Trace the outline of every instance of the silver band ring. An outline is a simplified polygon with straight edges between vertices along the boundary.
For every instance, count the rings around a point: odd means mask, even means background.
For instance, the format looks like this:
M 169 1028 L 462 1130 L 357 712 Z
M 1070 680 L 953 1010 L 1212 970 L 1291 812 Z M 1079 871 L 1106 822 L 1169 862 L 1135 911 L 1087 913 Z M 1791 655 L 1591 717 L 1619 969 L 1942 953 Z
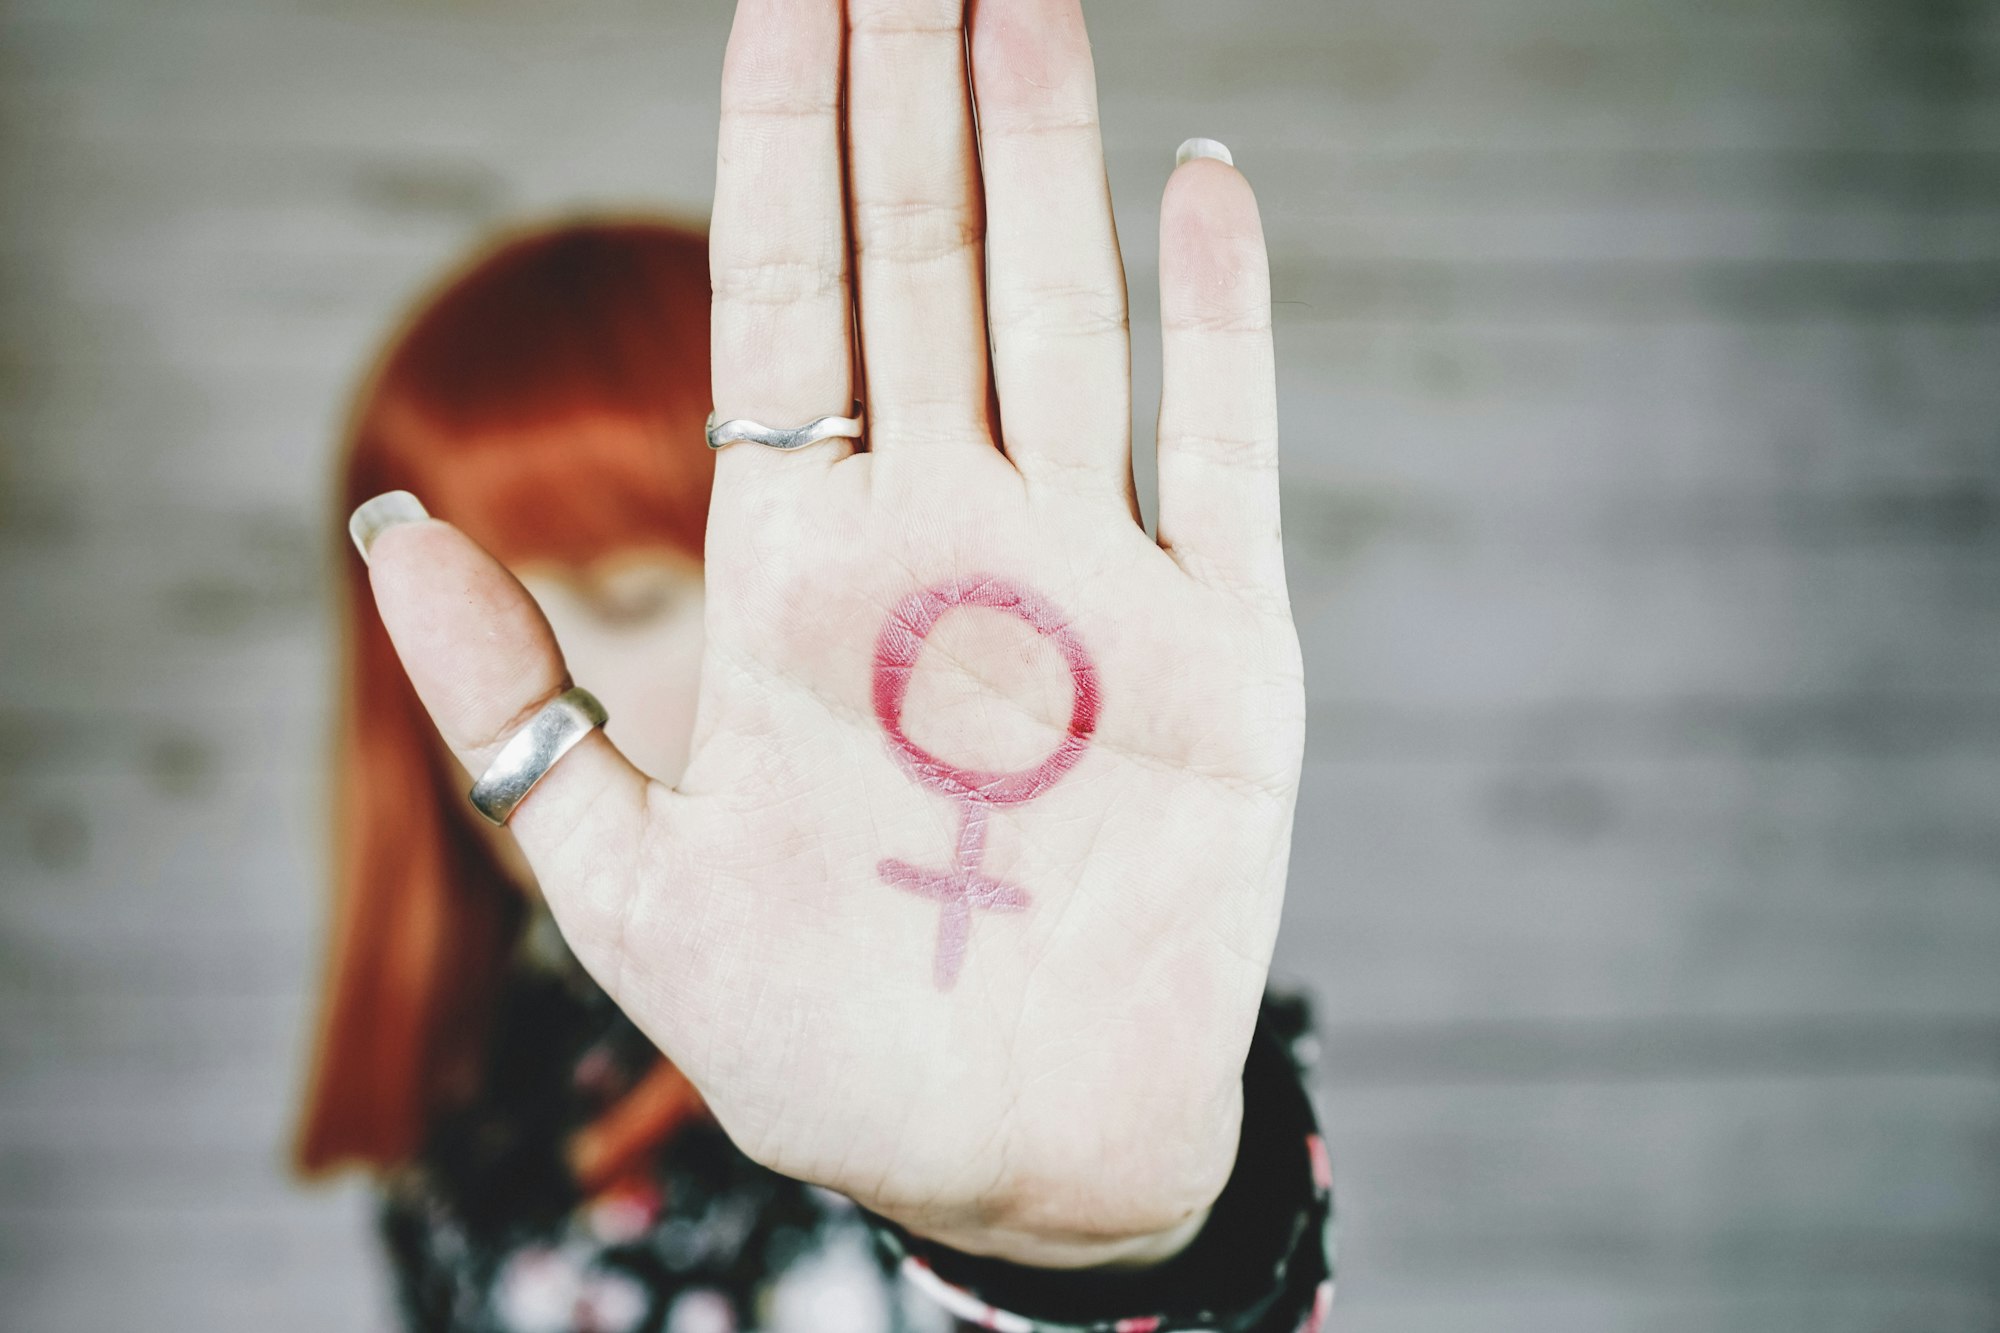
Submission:
M 582 688 L 570 688 L 547 703 L 504 743 L 497 755 L 469 791 L 471 803 L 490 823 L 503 826 L 531 789 L 580 741 L 609 720 L 605 709 L 592 693 Z
M 862 433 L 860 406 L 857 402 L 854 416 L 824 416 L 795 428 L 773 428 L 751 420 L 741 418 L 719 421 L 712 411 L 706 422 L 706 439 L 711 450 L 718 450 L 731 443 L 745 441 L 784 451 L 795 450 L 831 438 L 859 438 Z

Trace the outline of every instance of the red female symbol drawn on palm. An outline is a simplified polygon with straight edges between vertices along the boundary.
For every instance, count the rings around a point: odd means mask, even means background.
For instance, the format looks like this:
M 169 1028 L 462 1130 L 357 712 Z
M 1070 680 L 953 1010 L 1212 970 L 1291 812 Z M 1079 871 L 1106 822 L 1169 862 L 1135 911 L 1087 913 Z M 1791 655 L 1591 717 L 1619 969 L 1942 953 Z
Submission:
M 967 948 L 972 908 L 1018 912 L 1031 901 L 1024 889 L 982 873 L 988 815 L 993 807 L 1027 802 L 1048 789 L 1081 758 L 1098 719 L 1099 691 L 1096 667 L 1062 615 L 1040 597 L 1000 578 L 975 577 L 946 581 L 910 594 L 892 611 L 877 640 L 873 672 L 874 710 L 898 759 L 916 782 L 961 805 L 962 822 L 951 865 L 934 869 L 887 857 L 877 864 L 885 882 L 941 904 L 933 979 L 940 990 L 954 985 Z M 982 607 L 1011 614 L 1035 630 L 1062 654 L 1074 685 L 1072 707 L 1064 739 L 1036 767 L 1009 772 L 980 771 L 952 765 L 919 746 L 903 729 L 902 714 L 911 676 L 927 636 L 946 613 L 960 607 Z

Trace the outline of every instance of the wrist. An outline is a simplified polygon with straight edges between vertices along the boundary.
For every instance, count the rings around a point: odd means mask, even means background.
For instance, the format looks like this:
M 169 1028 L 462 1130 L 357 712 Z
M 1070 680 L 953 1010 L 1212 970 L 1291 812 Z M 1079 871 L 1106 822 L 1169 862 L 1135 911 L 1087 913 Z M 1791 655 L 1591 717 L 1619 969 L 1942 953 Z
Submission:
M 1014 1180 L 991 1185 L 957 1209 L 897 1209 L 869 1206 L 920 1241 L 961 1254 L 1042 1270 L 1140 1270 L 1172 1260 L 1199 1236 L 1233 1171 L 1240 1148 L 1244 1104 L 1240 1077 L 1233 1077 L 1194 1110 L 1195 1098 L 1182 1099 L 1184 1114 L 1169 1122 L 1157 1114 L 1138 1124 L 1097 1130 L 1092 1142 L 1121 1145 L 1118 1151 L 1059 1151 L 1060 1168 L 1049 1159 Z
M 1294 1045 L 1310 1024 L 1302 1005 L 1267 998 L 1243 1073 L 1243 1115 L 1233 1164 L 1220 1194 L 1184 1219 L 1196 1234 L 1168 1258 L 1138 1264 L 1106 1262 L 1083 1268 L 1048 1266 L 1049 1258 L 1103 1257 L 1091 1238 L 1036 1236 L 1043 1264 L 969 1254 L 965 1230 L 954 1240 L 932 1240 L 950 1231 L 931 1226 L 923 1237 L 877 1214 L 877 1241 L 908 1282 L 960 1319 L 978 1327 L 1073 1333 L 1128 1333 L 1136 1327 L 1181 1333 L 1196 1329 L 1237 1333 L 1322 1328 L 1330 1295 L 1331 1174 Z M 1146 1241 L 1130 1234 L 1121 1240 L 1170 1247 L 1175 1241 L 1156 1234 Z
M 922 1241 L 966 1254 L 997 1260 L 1022 1267 L 1070 1271 L 1096 1268 L 1135 1270 L 1163 1263 L 1180 1254 L 1204 1228 L 1212 1209 L 1204 1205 L 1183 1218 L 1159 1230 L 1111 1237 L 1064 1234 L 1001 1226 L 958 1227 L 901 1223 L 906 1231 Z

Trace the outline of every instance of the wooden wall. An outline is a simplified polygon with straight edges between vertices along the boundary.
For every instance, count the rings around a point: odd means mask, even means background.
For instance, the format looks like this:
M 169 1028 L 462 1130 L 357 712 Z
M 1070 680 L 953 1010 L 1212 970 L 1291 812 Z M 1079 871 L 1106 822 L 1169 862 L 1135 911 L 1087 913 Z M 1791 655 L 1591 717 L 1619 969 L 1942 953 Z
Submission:
M 1324 1085 L 1345 1217 L 1340 1328 L 1384 1333 L 1996 1329 L 2000 1304 L 2000 8 L 1974 0 L 1108 0 L 1090 6 L 1137 318 L 1142 401 L 1157 393 L 1153 265 L 1156 193 L 1183 136 L 1222 138 L 1260 189 L 1276 258 L 1293 583 L 1312 676 L 1310 752 L 1280 973 L 1318 991 L 1326 1028 Z M 332 528 L 329 451 L 344 395 L 398 309 L 464 247 L 506 220 L 583 208 L 706 208 L 723 5 L 497 0 L 9 0 L 0 11 L 0 1261 L 0 1326 L 30 1330 L 348 1330 L 382 1323 L 358 1191 L 298 1192 L 280 1170 L 319 946 Z

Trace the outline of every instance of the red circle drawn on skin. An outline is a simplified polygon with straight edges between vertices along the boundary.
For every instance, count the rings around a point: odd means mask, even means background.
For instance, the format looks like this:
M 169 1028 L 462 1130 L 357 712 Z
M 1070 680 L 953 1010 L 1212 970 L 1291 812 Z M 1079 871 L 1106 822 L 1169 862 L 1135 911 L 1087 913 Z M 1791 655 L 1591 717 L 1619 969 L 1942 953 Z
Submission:
M 997 578 L 975 577 L 944 582 L 908 595 L 895 607 L 877 639 L 873 674 L 873 701 L 876 714 L 899 758 L 917 781 L 956 800 L 990 806 L 1024 802 L 1046 790 L 1078 761 L 1095 726 L 1100 703 L 1096 666 L 1061 614 L 1037 595 Z M 948 611 L 961 607 L 980 607 L 1006 612 L 1026 623 L 1061 652 L 1073 680 L 1073 704 L 1065 738 L 1037 767 L 1012 772 L 989 772 L 958 767 L 934 756 L 913 741 L 902 728 L 902 711 L 912 672 L 927 636 Z

